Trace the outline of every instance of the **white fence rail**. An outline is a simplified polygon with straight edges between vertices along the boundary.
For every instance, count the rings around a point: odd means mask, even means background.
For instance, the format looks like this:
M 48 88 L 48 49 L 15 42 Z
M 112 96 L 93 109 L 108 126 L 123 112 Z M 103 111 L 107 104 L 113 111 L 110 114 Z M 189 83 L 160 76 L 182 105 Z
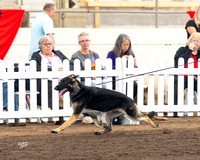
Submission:
M 86 59 L 84 72 L 80 70 L 80 61 L 75 59 L 73 72 L 69 70 L 69 61 L 65 60 L 63 64 L 64 68 L 63 71 L 58 71 L 57 65 L 53 63 L 52 71 L 47 71 L 47 64 L 42 64 L 42 72 L 36 72 L 36 65 L 35 61 L 31 61 L 29 66 L 27 67 L 23 61 L 18 64 L 18 72 L 14 72 L 14 62 L 9 62 L 6 66 L 2 60 L 0 66 L 0 124 L 7 118 L 9 123 L 13 122 L 15 118 L 19 118 L 22 123 L 28 118 L 30 118 L 31 122 L 36 122 L 39 117 L 46 121 L 51 117 L 54 121 L 58 120 L 58 117 L 63 116 L 65 119 L 72 114 L 72 109 L 70 106 L 69 93 L 66 93 L 63 98 L 63 108 L 59 109 L 59 100 L 58 91 L 53 89 L 52 98 L 52 109 L 48 109 L 48 80 L 52 80 L 52 89 L 58 84 L 60 78 L 62 78 L 71 74 L 79 75 L 81 77 L 85 77 L 85 85 L 91 85 L 91 77 L 96 77 L 96 84 L 102 83 L 102 76 L 103 78 L 107 89 L 112 89 L 112 77 L 116 77 L 116 90 L 125 94 L 132 98 L 133 96 L 133 80 L 136 80 L 138 84 L 137 103 L 142 112 L 156 111 L 159 116 L 163 116 L 165 112 L 169 116 L 173 116 L 173 112 L 178 112 L 179 116 L 187 115 L 192 117 L 195 113 L 200 116 L 200 106 L 199 108 L 200 100 L 199 95 L 197 95 L 197 104 L 193 103 L 194 94 L 193 89 L 194 82 L 193 84 L 194 75 L 198 76 L 197 85 L 200 81 L 200 70 L 190 67 L 194 64 L 189 64 L 189 68 L 183 68 L 183 61 L 181 58 L 179 62 L 180 68 L 173 68 L 174 63 L 171 63 L 164 65 L 164 60 L 160 60 L 158 67 L 154 67 L 154 61 L 150 59 L 149 64 L 145 64 L 142 60 L 137 60 L 138 69 L 133 67 L 134 62 L 133 58 L 129 58 L 128 63 L 125 58 L 117 58 L 116 63 L 116 70 L 112 70 L 112 61 L 109 59 L 106 60 L 106 66 L 102 67 L 101 59 L 96 60 L 96 70 L 91 70 L 91 61 Z M 3 100 L 2 83 L 8 82 L 8 104 L 7 111 L 3 110 Z M 178 105 L 174 105 L 174 75 L 178 75 L 179 82 L 178 85 Z M 40 107 L 37 106 L 37 78 L 42 79 L 41 84 L 41 95 L 42 102 Z M 184 93 L 184 75 L 188 74 L 188 95 L 187 104 L 185 104 Z M 148 85 L 148 93 L 147 104 L 144 104 L 144 86 Z M 14 93 L 14 82 L 17 78 L 19 81 L 19 90 L 18 94 Z M 18 95 L 19 110 L 17 111 L 14 110 L 14 97 Z M 30 79 L 30 91 L 26 92 L 25 80 Z M 30 103 L 27 107 L 27 94 L 30 98 Z M 197 93 L 200 93 L 200 84 L 197 88 Z M 97 87 L 102 87 L 101 85 L 97 85 Z M 163 69 L 168 67 L 171 69 Z

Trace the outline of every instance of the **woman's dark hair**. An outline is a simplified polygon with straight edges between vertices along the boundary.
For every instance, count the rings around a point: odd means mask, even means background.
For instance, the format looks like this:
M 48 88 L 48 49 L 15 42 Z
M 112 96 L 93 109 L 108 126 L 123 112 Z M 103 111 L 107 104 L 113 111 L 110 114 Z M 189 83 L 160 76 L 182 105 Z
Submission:
M 114 52 L 116 58 L 119 57 L 121 57 L 122 52 L 121 49 L 121 45 L 125 39 L 129 40 L 130 44 L 129 48 L 128 49 L 125 54 L 128 55 L 129 55 L 133 54 L 131 41 L 129 36 L 125 34 L 120 34 L 117 39 L 115 43 L 115 45 L 112 51 Z

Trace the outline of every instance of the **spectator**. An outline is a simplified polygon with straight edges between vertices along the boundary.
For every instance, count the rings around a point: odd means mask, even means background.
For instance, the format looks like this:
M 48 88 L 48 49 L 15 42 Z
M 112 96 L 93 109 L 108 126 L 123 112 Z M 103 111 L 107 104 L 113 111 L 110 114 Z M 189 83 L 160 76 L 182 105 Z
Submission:
M 59 71 L 62 71 L 63 69 L 63 62 L 65 59 L 69 59 L 58 50 L 54 50 L 54 42 L 52 38 L 50 36 L 46 35 L 45 36 L 41 36 L 43 37 L 39 40 L 39 46 L 40 50 L 36 52 L 33 53 L 31 60 L 35 60 L 36 62 L 37 67 L 37 71 L 41 71 L 41 61 L 43 61 L 47 62 L 48 67 L 48 71 L 51 71 L 52 69 L 52 61 L 55 60 L 59 69 Z M 52 81 L 50 80 L 48 80 L 48 107 L 52 109 Z M 39 93 L 37 96 L 37 102 L 40 107 L 41 105 L 41 81 L 39 78 L 37 81 L 37 89 Z
M 124 34 L 120 34 L 117 39 L 113 48 L 113 50 L 108 52 L 107 57 L 108 59 L 109 57 L 112 61 L 112 69 L 115 69 L 116 65 L 115 67 L 115 62 L 117 57 L 126 57 L 128 59 L 130 55 L 132 55 L 134 59 L 135 57 L 135 56 L 132 50 L 132 46 L 130 37 L 128 35 Z M 134 80 L 134 90 L 135 96 L 133 97 L 136 97 L 137 91 L 137 84 Z M 116 81 L 113 81 L 113 89 L 115 89 L 115 84 L 114 82 Z M 135 67 L 137 67 L 135 58 L 134 61 L 135 59 L 134 66 Z
M 53 40 L 54 42 L 54 34 L 53 21 L 52 19 L 55 14 L 56 10 L 56 8 L 55 4 L 51 3 L 46 3 L 43 8 L 43 12 L 38 15 L 33 21 L 32 23 L 31 34 L 31 42 L 29 55 L 28 59 L 31 60 L 31 57 L 33 53 L 39 50 L 38 41 L 39 43 L 40 38 L 44 35 L 49 35 Z
M 90 41 L 89 34 L 84 32 L 83 32 L 78 35 L 78 43 L 81 47 L 81 49 L 73 54 L 71 58 L 72 63 L 75 59 L 79 59 L 81 63 L 81 70 L 84 70 L 85 68 L 85 61 L 86 59 L 90 59 L 91 61 L 91 69 L 94 70 L 95 70 L 95 63 L 96 59 L 100 58 L 98 54 L 96 52 L 92 51 L 89 49 L 90 45 Z M 81 83 L 83 83 L 84 85 L 85 82 L 84 78 L 81 78 Z M 95 84 L 94 80 L 96 79 L 94 78 L 92 78 L 92 84 Z
M 86 59 L 90 59 L 91 61 L 91 69 L 94 70 L 95 68 L 95 60 L 99 58 L 99 56 L 96 52 L 92 51 L 89 49 L 90 45 L 90 41 L 89 34 L 84 32 L 83 32 L 78 35 L 78 43 L 81 47 L 81 49 L 73 54 L 71 58 L 72 61 L 76 60 L 74 59 L 79 59 L 81 63 L 81 70 L 84 70 L 85 68 L 85 61 Z
M 196 32 L 200 32 L 200 6 L 197 7 L 199 8 L 197 8 L 194 16 L 192 20 L 189 20 L 186 24 L 185 28 L 187 32 L 187 38 L 189 38 L 192 33 Z
M 180 47 L 177 51 L 174 58 L 175 67 L 178 68 L 178 61 L 180 57 L 184 58 L 184 68 L 188 68 L 188 59 L 191 58 L 194 60 L 194 68 L 198 68 L 198 60 L 200 57 L 200 33 L 194 32 L 189 38 L 187 42 L 185 47 Z M 179 77 L 175 76 L 175 82 L 174 86 L 175 90 L 174 91 L 174 104 L 177 105 L 178 99 L 177 101 L 178 89 L 178 78 Z M 184 89 L 186 89 L 188 85 L 188 76 L 186 75 L 184 75 Z M 194 76 L 194 91 L 198 92 L 197 91 L 197 76 Z
M 112 69 L 115 69 L 116 65 L 115 67 L 116 58 L 119 57 L 126 57 L 128 59 L 130 55 L 132 55 L 134 59 L 135 57 L 135 56 L 132 50 L 132 46 L 130 37 L 128 35 L 124 34 L 120 34 L 117 39 L 114 46 L 112 51 L 108 52 L 107 57 L 108 59 L 109 57 L 112 61 Z M 121 115 L 113 120 L 113 124 L 123 124 L 122 119 L 126 118 L 124 116 L 124 114 Z M 134 80 L 134 98 L 136 98 L 137 92 L 137 84 Z M 115 89 L 115 78 L 113 78 L 113 89 Z M 134 60 L 135 60 L 134 65 L 134 67 L 137 67 L 136 62 L 135 58 Z
M 95 60 L 99 58 L 99 56 L 96 52 L 92 51 L 89 49 L 90 45 L 90 41 L 89 34 L 84 32 L 83 32 L 78 35 L 78 43 L 81 47 L 81 49 L 73 54 L 71 58 L 72 63 L 75 59 L 79 59 L 81 63 L 81 70 L 84 70 L 85 68 L 85 61 L 86 59 L 90 59 L 91 61 L 91 69 L 94 70 L 95 70 Z M 84 114 L 83 121 L 85 123 L 91 123 L 93 122 L 91 118 L 90 118 L 88 114 Z M 85 79 L 83 78 L 81 78 L 81 83 L 84 84 L 85 84 Z M 95 81 L 95 77 L 93 78 L 92 79 L 92 84 L 95 84 L 94 79 Z M 104 84 L 103 87 L 105 88 Z

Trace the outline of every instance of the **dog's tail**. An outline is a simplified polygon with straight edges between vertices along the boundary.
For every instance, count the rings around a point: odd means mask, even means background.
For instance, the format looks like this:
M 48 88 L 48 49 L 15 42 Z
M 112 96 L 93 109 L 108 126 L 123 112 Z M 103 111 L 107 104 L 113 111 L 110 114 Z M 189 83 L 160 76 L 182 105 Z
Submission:
M 151 112 L 146 115 L 151 119 L 153 119 L 156 114 L 156 112 L 154 111 Z

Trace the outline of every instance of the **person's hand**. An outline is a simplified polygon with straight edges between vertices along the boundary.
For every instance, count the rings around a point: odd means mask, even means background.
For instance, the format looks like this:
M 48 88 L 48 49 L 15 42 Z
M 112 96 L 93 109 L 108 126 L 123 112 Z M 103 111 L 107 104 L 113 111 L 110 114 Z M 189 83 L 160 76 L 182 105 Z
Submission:
M 190 44 L 189 45 L 189 49 L 193 50 L 192 51 L 197 49 L 197 45 L 195 44 L 193 40 L 192 40 Z
M 129 55 L 125 55 L 122 57 L 126 57 L 127 60 L 129 57 Z
M 197 75 L 196 77 L 195 75 L 194 78 L 197 82 L 198 78 Z
M 59 71 L 63 71 L 63 67 L 59 67 L 58 70 Z

